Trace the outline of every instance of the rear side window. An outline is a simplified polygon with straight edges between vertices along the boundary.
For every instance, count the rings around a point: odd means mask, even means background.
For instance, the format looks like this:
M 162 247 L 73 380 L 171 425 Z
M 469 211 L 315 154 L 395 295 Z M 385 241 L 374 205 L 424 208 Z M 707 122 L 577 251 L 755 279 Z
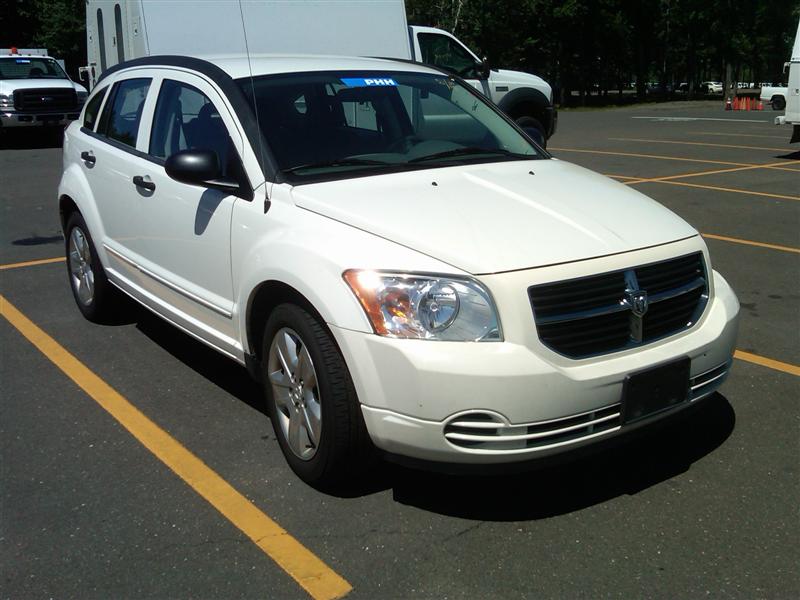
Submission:
M 89 130 L 93 130 L 99 113 L 103 98 L 104 98 L 108 88 L 105 87 L 93 95 L 91 99 L 87 104 L 84 114 L 83 126 Z
M 112 95 L 107 103 L 102 115 L 98 133 L 103 133 L 109 138 L 135 148 L 137 141 L 137 136 L 144 104 L 151 81 L 151 79 L 141 78 L 125 80 L 116 84 L 112 91 Z
M 208 97 L 193 86 L 172 80 L 165 79 L 161 86 L 154 116 L 149 151 L 152 156 L 164 159 L 179 151 L 188 149 L 211 150 L 217 153 L 223 171 L 228 172 L 228 161 L 233 155 L 227 130 L 218 111 Z

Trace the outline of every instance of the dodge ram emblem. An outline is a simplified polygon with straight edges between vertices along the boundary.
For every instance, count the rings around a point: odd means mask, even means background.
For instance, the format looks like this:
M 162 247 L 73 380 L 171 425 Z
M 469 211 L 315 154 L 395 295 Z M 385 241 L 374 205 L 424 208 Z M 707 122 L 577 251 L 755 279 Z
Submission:
M 635 316 L 640 317 L 644 316 L 648 309 L 648 298 L 646 290 L 626 290 L 626 296 L 625 300 L 628 305 Z

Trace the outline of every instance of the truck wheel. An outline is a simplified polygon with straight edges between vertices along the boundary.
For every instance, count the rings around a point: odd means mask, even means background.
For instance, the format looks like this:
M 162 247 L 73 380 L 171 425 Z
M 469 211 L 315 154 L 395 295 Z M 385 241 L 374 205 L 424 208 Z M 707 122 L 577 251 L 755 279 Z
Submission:
M 68 218 L 65 230 L 66 262 L 71 289 L 78 308 L 86 319 L 93 322 L 106 322 L 113 314 L 120 300 L 120 293 L 109 283 L 82 215 L 78 212 L 73 212 Z
M 517 125 L 528 133 L 537 141 L 541 140 L 540 145 L 546 148 L 547 143 L 547 139 L 545 131 L 540 121 L 533 117 L 527 116 L 522 116 L 515 119 Z M 527 130 L 538 130 L 539 134 L 537 138 L 536 134 Z
M 784 110 L 786 105 L 785 97 L 777 95 L 772 97 L 771 102 L 773 110 Z
M 285 458 L 294 472 L 308 484 L 321 489 L 337 488 L 349 482 L 371 462 L 372 446 L 361 415 L 360 405 L 345 362 L 331 335 L 317 318 L 296 304 L 281 304 L 273 310 L 265 326 L 262 353 L 262 377 L 268 410 L 279 445 Z

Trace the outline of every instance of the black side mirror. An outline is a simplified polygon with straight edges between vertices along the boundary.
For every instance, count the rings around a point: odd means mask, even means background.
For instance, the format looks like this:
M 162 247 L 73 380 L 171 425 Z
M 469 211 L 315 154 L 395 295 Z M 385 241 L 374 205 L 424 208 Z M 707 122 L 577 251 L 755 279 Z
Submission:
M 481 61 L 476 66 L 481 79 L 489 79 L 491 70 L 491 65 L 488 58 L 484 56 Z
M 201 150 L 191 149 L 177 152 L 166 159 L 164 167 L 168 176 L 177 181 L 188 184 L 201 186 L 231 192 L 239 189 L 239 183 L 231 179 L 223 178 L 218 156 L 216 152 L 209 150 Z

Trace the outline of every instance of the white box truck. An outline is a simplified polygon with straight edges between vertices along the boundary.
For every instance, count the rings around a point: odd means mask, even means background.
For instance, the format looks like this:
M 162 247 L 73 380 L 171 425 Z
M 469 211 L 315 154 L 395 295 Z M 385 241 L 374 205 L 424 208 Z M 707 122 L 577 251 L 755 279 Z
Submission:
M 793 131 L 790 143 L 795 143 L 800 142 L 800 21 L 799 21 L 790 61 L 786 65 L 789 69 L 789 73 L 785 104 L 785 114 L 775 118 L 775 123 L 781 125 L 793 125 Z
M 538 76 L 523 72 L 493 69 L 449 32 L 430 27 L 408 26 L 404 0 L 207 0 L 194 2 L 185 0 L 86 0 L 88 64 L 82 69 L 91 87 L 105 69 L 125 60 L 152 55 L 207 56 L 225 54 L 316 54 L 383 57 L 424 62 L 457 74 L 481 91 L 524 128 L 536 131 L 543 142 L 555 132 L 557 121 L 551 86 Z

